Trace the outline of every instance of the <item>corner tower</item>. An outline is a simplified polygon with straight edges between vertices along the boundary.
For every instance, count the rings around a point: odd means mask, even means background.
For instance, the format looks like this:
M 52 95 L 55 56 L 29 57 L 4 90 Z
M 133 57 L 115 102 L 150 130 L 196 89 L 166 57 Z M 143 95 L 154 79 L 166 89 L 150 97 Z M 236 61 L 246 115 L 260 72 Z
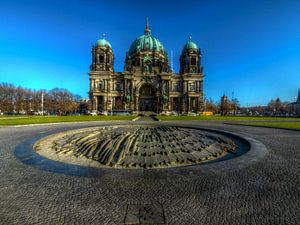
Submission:
M 90 102 L 90 110 L 96 112 L 104 111 L 108 111 L 111 106 L 112 99 L 110 95 L 107 95 L 108 92 L 113 89 L 112 77 L 114 74 L 114 56 L 111 45 L 105 38 L 105 34 L 103 34 L 103 38 L 96 41 L 95 45 L 92 46 L 92 62 L 90 66 L 89 78 L 90 82 L 90 88 L 89 92 Z
M 105 34 L 103 34 L 103 38 L 98 40 L 92 48 L 92 63 L 90 67 L 90 70 L 93 71 L 106 71 L 113 72 L 114 70 L 113 66 L 114 62 L 114 56 L 111 45 L 110 44 L 105 38 Z
M 182 51 L 182 53 L 180 57 L 180 72 L 181 74 L 188 73 L 202 73 L 201 60 L 201 54 L 200 50 L 197 45 L 193 42 L 192 41 L 190 36 L 189 39 L 187 43 L 185 45 Z
M 180 71 L 179 71 L 181 79 L 182 86 L 181 111 L 184 113 L 195 112 L 199 112 L 203 111 L 203 78 L 201 62 L 201 54 L 200 50 L 196 44 L 192 41 L 190 36 L 188 42 L 184 46 L 180 58 Z

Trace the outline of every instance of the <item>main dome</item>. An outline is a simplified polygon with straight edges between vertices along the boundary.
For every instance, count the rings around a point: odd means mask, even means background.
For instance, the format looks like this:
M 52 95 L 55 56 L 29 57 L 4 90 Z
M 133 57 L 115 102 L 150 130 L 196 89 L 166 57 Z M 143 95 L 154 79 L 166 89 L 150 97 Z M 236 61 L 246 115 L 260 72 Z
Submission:
M 137 52 L 144 51 L 149 51 L 160 52 L 164 53 L 164 48 L 161 42 L 156 38 L 151 35 L 150 28 L 149 30 L 148 20 L 147 20 L 145 32 L 145 34 L 136 39 L 131 45 L 128 52 L 130 55 Z
M 143 51 L 153 51 L 157 52 L 164 51 L 164 48 L 161 42 L 157 39 L 149 34 L 145 34 L 136 39 L 131 45 L 129 49 L 129 54 L 132 54 L 136 52 Z

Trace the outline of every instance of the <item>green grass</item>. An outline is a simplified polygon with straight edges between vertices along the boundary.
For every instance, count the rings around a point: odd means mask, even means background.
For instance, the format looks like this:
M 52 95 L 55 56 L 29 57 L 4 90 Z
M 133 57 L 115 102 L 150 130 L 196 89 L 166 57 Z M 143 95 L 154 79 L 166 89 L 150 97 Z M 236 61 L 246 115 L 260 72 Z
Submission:
M 298 122 L 248 122 L 230 123 L 227 124 L 235 124 L 239 125 L 254 126 L 265 127 L 274 128 L 287 129 L 296 130 L 300 130 L 300 121 Z
M 166 120 L 181 120 L 186 121 L 190 120 L 207 121 L 224 121 L 228 122 L 232 121 L 237 124 L 246 125 L 263 126 L 281 128 L 294 129 L 299 130 L 300 123 L 300 118 L 286 118 L 264 117 L 251 117 L 217 116 L 157 116 L 157 118 L 163 121 Z M 37 124 L 51 123 L 72 122 L 98 121 L 124 120 L 132 120 L 136 116 L 28 116 L 0 116 L 0 126 L 20 125 Z M 299 121 L 299 122 L 280 122 L 283 121 L 290 121 L 288 120 Z M 273 121 L 279 121 L 277 122 L 272 122 Z
M 53 123 L 70 122 L 76 122 L 95 121 L 101 121 L 122 120 L 131 120 L 136 117 L 134 116 L 43 116 L 27 116 L 19 118 L 17 117 L 10 117 L 4 116 L 6 117 L 0 117 L 0 126 L 22 125 L 35 124 Z
M 23 115 L 0 115 L 0 119 L 11 118 L 26 117 L 33 117 L 35 116 Z
M 163 121 L 166 120 L 193 120 L 212 121 L 263 121 L 265 120 L 270 121 L 293 120 L 299 120 L 300 122 L 300 118 L 290 118 L 270 117 L 254 117 L 244 116 L 246 117 L 238 116 L 157 116 L 158 119 Z

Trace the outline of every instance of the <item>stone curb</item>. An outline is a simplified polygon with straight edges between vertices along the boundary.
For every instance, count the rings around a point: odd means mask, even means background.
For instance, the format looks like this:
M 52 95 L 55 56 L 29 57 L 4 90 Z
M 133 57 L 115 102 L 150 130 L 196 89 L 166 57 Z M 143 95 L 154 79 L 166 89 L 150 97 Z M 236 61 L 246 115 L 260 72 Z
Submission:
M 300 131 L 300 130 L 289 128 L 276 127 L 266 126 L 253 125 L 247 124 L 230 123 L 229 123 L 223 123 L 227 125 L 231 125 L 246 126 L 250 127 L 265 128 L 278 129 L 283 130 L 296 131 Z M 285 121 L 288 122 L 300 122 L 300 121 Z

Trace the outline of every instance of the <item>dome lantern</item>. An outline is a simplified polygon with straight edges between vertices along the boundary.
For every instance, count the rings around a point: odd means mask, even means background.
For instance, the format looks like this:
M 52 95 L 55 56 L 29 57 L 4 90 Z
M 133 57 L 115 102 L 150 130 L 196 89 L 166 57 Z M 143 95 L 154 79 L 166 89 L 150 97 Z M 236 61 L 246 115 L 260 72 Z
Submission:
M 145 35 L 150 35 L 151 33 L 151 31 L 149 27 L 148 16 L 146 19 L 146 26 L 145 31 Z

